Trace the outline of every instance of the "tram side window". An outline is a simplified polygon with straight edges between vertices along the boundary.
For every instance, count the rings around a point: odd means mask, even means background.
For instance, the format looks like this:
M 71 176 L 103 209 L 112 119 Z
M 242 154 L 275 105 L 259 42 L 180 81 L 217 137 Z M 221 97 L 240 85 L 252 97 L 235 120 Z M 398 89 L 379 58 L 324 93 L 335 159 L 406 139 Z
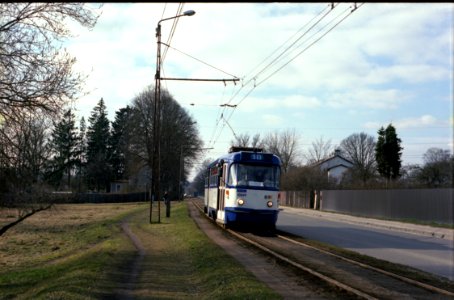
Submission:
M 212 187 L 217 187 L 218 185 L 218 169 L 216 168 L 214 168 L 210 170 L 210 175 L 209 186 Z
M 237 164 L 232 164 L 230 168 L 228 178 L 228 185 L 235 186 L 237 185 Z

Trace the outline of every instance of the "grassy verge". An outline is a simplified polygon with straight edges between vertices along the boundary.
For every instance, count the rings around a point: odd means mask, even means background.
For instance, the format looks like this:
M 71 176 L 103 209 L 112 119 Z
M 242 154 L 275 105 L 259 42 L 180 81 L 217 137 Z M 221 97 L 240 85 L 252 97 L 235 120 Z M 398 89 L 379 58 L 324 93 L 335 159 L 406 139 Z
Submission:
M 255 278 L 252 274 L 246 271 L 241 264 L 208 239 L 205 234 L 198 229 L 194 222 L 188 215 L 187 205 L 184 201 L 179 203 L 172 203 L 172 213 L 171 218 L 161 218 L 161 224 L 148 224 L 140 222 L 145 216 L 139 216 L 130 221 L 130 225 L 135 234 L 140 238 L 147 252 L 143 261 L 143 267 L 136 294 L 139 298 L 168 299 L 280 299 L 277 294 Z
M 171 218 L 161 217 L 161 223 L 148 224 L 148 208 L 147 204 L 78 205 L 58 207 L 56 211 L 38 214 L 16 228 L 0 239 L 0 299 L 93 299 L 108 298 L 119 294 L 117 290 L 125 287 L 124 282 L 128 280 L 130 266 L 137 258 L 137 252 L 119 226 L 119 221 L 127 218 L 131 229 L 140 239 L 146 252 L 140 263 L 140 272 L 138 280 L 132 287 L 131 294 L 140 299 L 194 299 L 276 299 L 280 297 L 246 271 L 235 259 L 227 255 L 201 232 L 188 215 L 186 202 L 173 204 Z

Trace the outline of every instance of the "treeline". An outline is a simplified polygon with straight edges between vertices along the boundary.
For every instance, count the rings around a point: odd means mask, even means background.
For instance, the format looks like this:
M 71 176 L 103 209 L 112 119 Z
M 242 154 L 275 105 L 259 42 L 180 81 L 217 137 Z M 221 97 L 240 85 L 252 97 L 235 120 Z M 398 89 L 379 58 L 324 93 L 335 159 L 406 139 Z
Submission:
M 3 179 L 0 183 L 0 190 L 3 194 L 23 192 L 34 187 L 55 191 L 65 191 L 84 192 L 88 191 L 109 192 L 111 182 L 121 180 L 129 180 L 129 191 L 143 191 L 150 185 L 153 144 L 153 129 L 154 89 L 149 87 L 132 100 L 131 104 L 116 111 L 115 120 L 111 122 L 108 120 L 105 102 L 101 98 L 92 111 L 87 125 L 83 116 L 77 128 L 74 112 L 68 107 L 58 119 L 52 121 L 44 115 L 31 114 L 24 118 L 11 123 L 7 121 L 0 127 L 0 173 Z M 200 150 L 202 144 L 195 121 L 187 113 L 165 90 L 162 95 L 162 120 L 160 137 L 161 151 L 161 185 L 163 190 L 178 191 L 180 182 L 186 179 L 189 168 L 181 168 L 185 160 L 187 166 L 195 159 Z
M 282 163 L 282 173 L 281 190 L 356 189 L 409 188 L 440 188 L 453 187 L 454 167 L 454 156 L 449 150 L 438 148 L 429 148 L 423 156 L 423 165 L 402 165 L 401 157 L 403 148 L 395 127 L 390 123 L 386 128 L 382 127 L 377 131 L 377 137 L 362 132 L 352 134 L 341 141 L 339 145 L 333 145 L 330 140 L 325 140 L 321 137 L 312 142 L 310 147 L 305 151 L 300 151 L 299 144 L 300 137 L 292 130 L 266 134 L 263 138 L 258 135 L 241 134 L 231 141 L 231 145 L 262 148 L 266 151 L 274 153 L 281 157 Z M 321 168 L 322 162 L 334 156 L 335 152 L 351 164 L 346 172 L 339 178 L 329 178 L 326 169 Z M 206 160 L 200 168 L 191 186 L 191 190 L 203 195 L 204 170 L 211 160 Z
M 0 208 L 7 207 L 17 209 L 17 220 L 0 228 L 0 236 L 14 225 L 37 212 L 50 208 L 55 195 L 49 193 L 43 188 L 47 179 L 51 145 L 54 141 L 50 137 L 54 120 L 60 118 L 63 109 L 84 94 L 84 85 L 86 77 L 73 69 L 76 59 L 67 53 L 63 45 L 64 41 L 71 37 L 71 32 L 67 27 L 68 21 L 89 29 L 94 27 L 99 16 L 94 6 L 82 3 L 42 3 L 10 2 L 0 4 L 0 32 L 1 40 L 0 63 L 1 67 L 0 78 Z

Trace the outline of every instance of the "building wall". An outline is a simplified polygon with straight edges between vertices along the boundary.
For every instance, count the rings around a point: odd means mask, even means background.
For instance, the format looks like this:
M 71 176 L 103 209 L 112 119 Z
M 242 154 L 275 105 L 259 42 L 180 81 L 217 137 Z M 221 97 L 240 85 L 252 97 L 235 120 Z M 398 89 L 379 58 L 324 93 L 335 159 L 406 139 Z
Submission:
M 336 167 L 335 167 L 329 170 L 328 173 L 328 177 L 331 178 L 336 178 L 339 182 L 342 177 L 343 173 L 347 171 L 349 169 L 346 167 L 341 165 Z
M 352 164 L 341 157 L 340 156 L 336 156 L 332 158 L 327 160 L 320 164 L 320 168 L 326 170 L 332 168 L 336 166 L 341 165 L 352 167 L 353 166 Z
M 337 179 L 338 183 L 341 180 L 343 173 L 353 166 L 353 164 L 338 155 L 326 160 L 319 165 L 320 169 L 328 172 L 328 177 Z

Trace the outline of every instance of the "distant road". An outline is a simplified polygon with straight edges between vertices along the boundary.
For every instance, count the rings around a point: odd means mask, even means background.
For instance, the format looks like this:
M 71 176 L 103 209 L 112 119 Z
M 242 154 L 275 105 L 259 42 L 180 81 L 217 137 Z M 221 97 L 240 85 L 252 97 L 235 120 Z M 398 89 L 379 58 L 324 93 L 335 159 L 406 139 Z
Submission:
M 444 239 L 382 229 L 373 228 L 366 225 L 347 223 L 333 219 L 331 213 L 329 219 L 322 216 L 313 216 L 296 214 L 293 210 L 287 210 L 284 208 L 279 215 L 277 225 L 278 229 L 310 239 L 323 242 L 357 252 L 366 255 L 380 259 L 409 266 L 434 274 L 454 280 L 454 241 L 451 239 Z

